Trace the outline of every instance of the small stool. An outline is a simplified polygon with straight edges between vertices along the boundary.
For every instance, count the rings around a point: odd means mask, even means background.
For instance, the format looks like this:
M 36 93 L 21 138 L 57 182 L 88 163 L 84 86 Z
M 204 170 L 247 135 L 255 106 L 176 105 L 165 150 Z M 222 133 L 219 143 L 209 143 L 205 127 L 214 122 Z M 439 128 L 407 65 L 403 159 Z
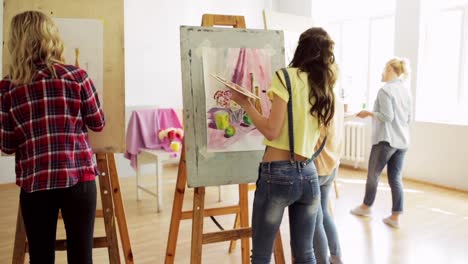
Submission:
M 141 191 L 144 191 L 152 196 L 156 197 L 156 211 L 160 212 L 162 205 L 163 198 L 162 195 L 162 187 L 163 165 L 168 164 L 178 164 L 180 160 L 180 155 L 175 155 L 172 153 L 159 149 L 141 149 L 139 154 L 137 156 L 136 184 L 137 190 L 137 200 L 141 200 Z M 148 185 L 142 185 L 141 181 L 142 173 L 142 165 L 153 164 L 156 166 L 156 190 L 155 192 L 148 188 Z M 221 187 L 219 187 L 218 192 L 218 201 L 221 201 Z

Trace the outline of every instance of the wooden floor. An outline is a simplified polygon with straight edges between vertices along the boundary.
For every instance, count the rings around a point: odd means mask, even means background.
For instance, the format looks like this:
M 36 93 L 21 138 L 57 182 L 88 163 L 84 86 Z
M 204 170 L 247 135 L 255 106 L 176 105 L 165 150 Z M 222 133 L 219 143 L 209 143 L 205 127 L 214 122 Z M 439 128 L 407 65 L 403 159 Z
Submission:
M 349 214 L 349 210 L 361 202 L 363 195 L 365 180 L 365 172 L 341 168 L 338 182 L 341 195 L 339 199 L 333 199 L 336 224 L 339 232 L 344 262 L 351 264 L 392 264 L 445 263 L 454 264 L 468 263 L 468 194 L 412 182 L 405 182 L 405 213 L 399 230 L 391 229 L 382 223 L 381 218 L 389 214 L 391 203 L 390 191 L 384 177 L 379 189 L 372 219 L 360 218 Z M 176 167 L 166 167 L 165 172 L 163 212 L 155 214 L 155 199 L 148 195 L 143 195 L 143 201 L 136 202 L 135 178 L 124 178 L 120 181 L 123 192 L 127 219 L 135 263 L 144 264 L 163 263 L 164 259 L 176 174 Z M 19 191 L 18 187 L 10 184 L 0 186 L 0 263 L 11 263 L 11 260 Z M 228 242 L 203 246 L 203 263 L 240 263 L 240 247 L 238 246 L 233 254 L 227 254 Z M 184 220 L 181 225 L 176 256 L 176 263 L 189 263 L 191 224 L 189 220 Z M 235 204 L 238 198 L 236 186 L 224 186 L 224 202 L 217 203 L 217 188 L 207 188 L 206 207 Z M 286 253 L 286 259 L 290 259 L 287 213 L 286 213 L 281 230 Z M 94 249 L 95 263 L 108 263 L 106 249 Z M 231 228 L 234 219 L 232 215 L 216 218 L 225 228 Z M 189 188 L 183 208 L 191 210 L 192 192 Z M 103 223 L 99 218 L 96 224 L 96 235 L 104 235 Z M 205 224 L 205 231 L 216 231 L 217 227 L 207 218 Z M 57 252 L 57 263 L 66 263 L 65 252 Z M 59 224 L 58 236 L 63 237 L 63 225 Z M 249 193 L 250 206 L 254 193 Z

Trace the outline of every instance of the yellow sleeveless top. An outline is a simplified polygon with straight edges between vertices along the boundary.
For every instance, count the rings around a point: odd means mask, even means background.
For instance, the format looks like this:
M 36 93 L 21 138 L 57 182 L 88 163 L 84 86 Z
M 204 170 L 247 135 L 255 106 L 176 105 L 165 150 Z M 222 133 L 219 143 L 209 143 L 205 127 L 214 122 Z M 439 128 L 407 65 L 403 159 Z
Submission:
M 287 68 L 291 84 L 293 118 L 294 134 L 294 150 L 296 154 L 309 158 L 313 155 L 315 147 L 319 138 L 320 134 L 318 119 L 310 114 L 311 105 L 309 102 L 309 93 L 310 89 L 308 83 L 308 74 L 300 71 L 296 68 Z M 282 83 L 286 84 L 282 71 L 278 71 L 281 81 L 276 74 L 274 75 L 269 89 L 267 92 L 271 100 L 274 94 L 286 102 L 289 102 L 289 95 L 287 89 Z M 272 141 L 265 139 L 264 144 L 278 149 L 289 150 L 288 117 L 287 112 L 283 123 L 279 137 Z

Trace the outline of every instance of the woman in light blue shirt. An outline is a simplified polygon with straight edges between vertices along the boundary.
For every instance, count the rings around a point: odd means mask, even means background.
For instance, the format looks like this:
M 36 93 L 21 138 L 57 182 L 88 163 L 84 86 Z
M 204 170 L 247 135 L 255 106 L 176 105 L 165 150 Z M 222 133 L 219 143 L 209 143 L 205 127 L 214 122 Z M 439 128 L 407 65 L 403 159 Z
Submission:
M 390 216 L 383 219 L 384 223 L 395 228 L 399 228 L 399 217 L 403 211 L 403 196 L 402 173 L 403 164 L 405 155 L 410 143 L 409 128 L 412 112 L 412 97 L 409 89 L 405 84 L 405 80 L 409 74 L 409 64 L 406 59 L 394 58 L 387 62 L 386 66 L 382 75 L 382 81 L 386 83 L 379 91 L 372 112 L 366 111 L 359 112 L 357 116 L 361 118 L 372 117 L 373 121 L 372 134 L 372 147 L 369 160 L 367 177 L 364 201 L 361 205 L 351 210 L 351 213 L 360 216 L 370 216 L 371 212 L 371 207 L 374 202 L 381 173 L 387 164 L 387 174 L 392 196 L 392 212 Z

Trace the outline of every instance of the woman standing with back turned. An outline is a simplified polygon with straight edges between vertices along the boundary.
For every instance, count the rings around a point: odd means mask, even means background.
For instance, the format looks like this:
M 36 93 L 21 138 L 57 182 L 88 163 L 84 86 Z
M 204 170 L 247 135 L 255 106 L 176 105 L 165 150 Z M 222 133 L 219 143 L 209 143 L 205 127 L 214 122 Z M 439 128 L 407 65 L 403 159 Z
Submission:
M 402 173 L 404 158 L 410 143 L 409 126 L 412 115 L 412 97 L 409 89 L 405 84 L 404 80 L 409 74 L 409 64 L 406 59 L 394 58 L 387 62 L 382 75 L 382 81 L 386 83 L 379 91 L 374 106 L 373 112 L 366 111 L 362 111 L 356 115 L 361 118 L 372 117 L 373 120 L 372 147 L 369 160 L 367 178 L 364 201 L 361 205 L 351 210 L 351 213 L 360 216 L 370 216 L 371 212 L 371 208 L 375 199 L 379 180 L 382 170 L 387 166 L 388 181 L 391 189 L 392 199 L 392 212 L 390 216 L 383 219 L 384 223 L 394 228 L 399 228 L 399 218 L 403 211 L 403 194 Z
M 66 230 L 68 263 L 85 264 L 92 263 L 93 236 L 96 207 L 96 190 L 95 177 L 97 170 L 93 157 L 93 152 L 88 142 L 87 129 L 100 132 L 104 126 L 104 118 L 94 85 L 85 71 L 74 66 L 64 64 L 63 45 L 56 26 L 51 18 L 38 11 L 29 11 L 13 16 L 8 44 L 11 60 L 8 76 L 0 82 L 0 150 L 9 154 L 15 154 L 16 168 L 16 183 L 21 187 L 20 202 L 29 248 L 30 264 L 52 264 L 55 260 L 55 245 L 58 214 L 61 211 Z
M 292 255 L 297 263 L 315 263 L 313 244 L 314 229 L 320 200 L 320 192 L 317 172 L 313 161 L 320 150 L 314 154 L 314 148 L 318 140 L 321 126 L 328 126 L 334 114 L 334 99 L 333 89 L 336 79 L 336 66 L 333 52 L 334 44 L 329 35 L 321 28 L 310 28 L 300 35 L 298 46 L 289 68 L 278 71 L 273 78 L 268 93 L 272 102 L 271 112 L 267 118 L 262 116 L 251 102 L 244 95 L 232 90 L 232 99 L 238 103 L 247 113 L 256 127 L 265 137 L 266 148 L 263 159 L 259 166 L 259 173 L 253 206 L 252 227 L 253 248 L 251 257 L 252 263 L 270 263 L 273 248 L 273 244 L 282 220 L 284 209 L 288 206 Z
M 316 222 L 316 226 L 314 234 L 314 251 L 318 264 L 326 263 L 339 264 L 343 263 L 340 243 L 337 229 L 332 216 L 329 210 L 329 193 L 337 175 L 343 148 L 344 122 L 344 104 L 338 97 L 335 101 L 335 114 L 328 129 L 322 129 L 319 144 L 327 137 L 327 140 L 322 152 L 315 161 L 315 163 L 319 177 L 320 190 L 321 200 Z M 327 256 L 330 251 L 330 257 Z M 317 144 L 316 149 L 320 146 Z

